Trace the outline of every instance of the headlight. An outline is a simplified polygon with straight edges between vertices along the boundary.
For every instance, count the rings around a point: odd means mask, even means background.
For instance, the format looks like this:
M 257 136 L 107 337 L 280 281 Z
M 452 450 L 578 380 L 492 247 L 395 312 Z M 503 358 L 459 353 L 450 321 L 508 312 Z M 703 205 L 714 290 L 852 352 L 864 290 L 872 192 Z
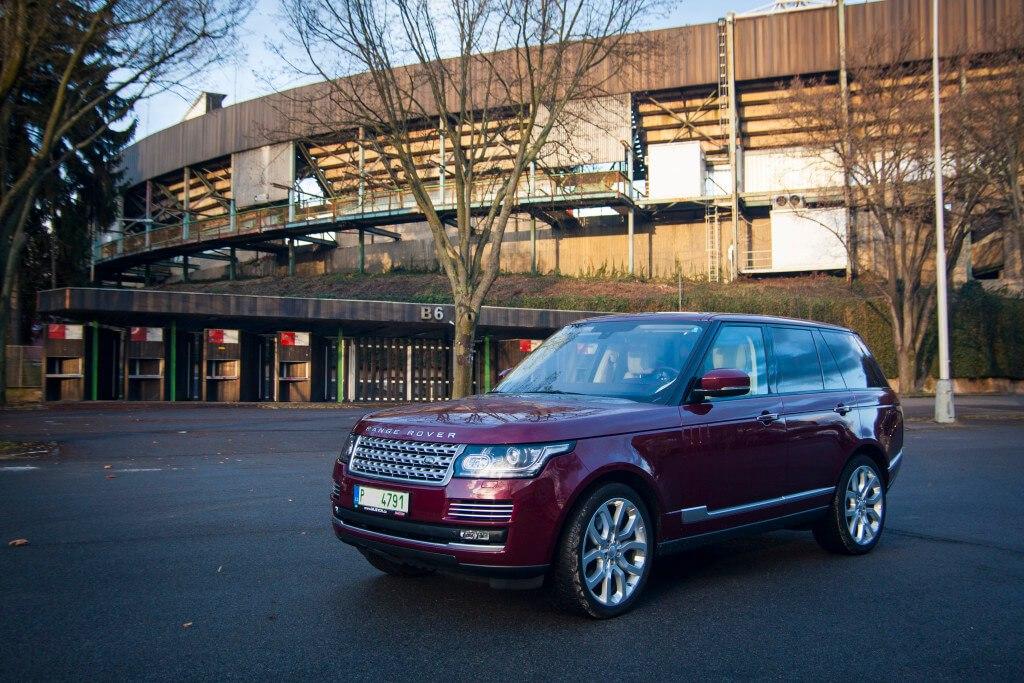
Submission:
M 551 457 L 573 451 L 576 442 L 561 442 L 552 444 L 537 444 L 502 446 L 467 446 L 456 461 L 453 476 L 465 478 L 522 478 L 536 476 Z
M 341 454 L 337 457 L 337 462 L 348 467 L 350 463 L 354 450 L 357 438 L 355 434 L 350 433 L 342 449 Z

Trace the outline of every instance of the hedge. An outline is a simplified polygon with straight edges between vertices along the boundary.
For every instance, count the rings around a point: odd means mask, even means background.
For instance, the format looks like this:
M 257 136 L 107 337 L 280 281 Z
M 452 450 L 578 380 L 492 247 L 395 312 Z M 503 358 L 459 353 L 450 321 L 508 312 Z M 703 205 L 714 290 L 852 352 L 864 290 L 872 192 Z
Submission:
M 703 288 L 683 293 L 683 310 L 751 313 L 801 318 L 842 325 L 858 332 L 873 351 L 887 376 L 895 378 L 898 374 L 890 321 L 887 309 L 881 300 L 851 294 L 842 296 L 799 295 L 769 287 L 754 291 L 730 291 L 724 288 Z M 978 283 L 970 283 L 953 294 L 951 314 L 951 343 L 953 376 L 959 378 L 999 378 L 1024 379 L 1024 300 L 989 293 Z M 676 310 L 679 299 L 671 296 L 653 297 L 637 305 L 637 301 L 612 296 L 576 297 L 568 301 L 563 297 L 531 296 L 506 303 L 514 306 L 612 311 Z M 925 345 L 923 362 L 937 375 L 937 342 L 934 323 Z
M 747 281 L 729 284 L 683 281 L 683 310 L 757 313 L 810 319 L 847 326 L 859 332 L 874 352 L 889 378 L 898 374 L 888 313 L 884 303 L 863 286 L 850 287 L 832 278 Z M 1024 379 L 1024 299 L 989 293 L 975 280 L 952 293 L 951 330 L 953 377 Z M 503 275 L 488 297 L 488 305 L 618 312 L 676 310 L 679 304 L 674 282 L 653 282 L 635 278 L 571 278 L 553 275 L 537 276 Z M 430 303 L 448 303 L 452 300 L 445 278 L 439 274 L 391 273 L 387 275 L 334 274 L 310 277 L 270 278 L 248 281 L 211 283 L 191 286 L 202 290 L 237 293 L 382 299 Z M 935 325 L 925 341 L 923 364 L 937 374 Z

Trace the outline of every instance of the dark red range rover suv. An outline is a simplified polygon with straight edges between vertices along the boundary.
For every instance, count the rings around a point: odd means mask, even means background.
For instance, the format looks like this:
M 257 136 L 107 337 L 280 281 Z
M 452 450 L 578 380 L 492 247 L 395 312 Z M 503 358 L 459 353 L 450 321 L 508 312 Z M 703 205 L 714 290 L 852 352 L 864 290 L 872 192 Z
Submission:
M 613 617 L 635 606 L 657 556 L 732 535 L 785 527 L 810 529 L 825 549 L 855 556 L 876 546 L 885 522 L 887 491 L 902 464 L 903 422 L 901 405 L 862 340 L 849 330 L 805 321 L 740 315 L 665 313 L 599 317 L 567 326 L 546 341 L 489 393 L 451 402 L 386 409 L 365 416 L 353 429 L 333 470 L 332 520 L 338 538 L 358 548 L 374 567 L 392 575 L 413 576 L 437 570 L 476 574 L 498 585 L 547 582 L 558 603 L 594 617 Z

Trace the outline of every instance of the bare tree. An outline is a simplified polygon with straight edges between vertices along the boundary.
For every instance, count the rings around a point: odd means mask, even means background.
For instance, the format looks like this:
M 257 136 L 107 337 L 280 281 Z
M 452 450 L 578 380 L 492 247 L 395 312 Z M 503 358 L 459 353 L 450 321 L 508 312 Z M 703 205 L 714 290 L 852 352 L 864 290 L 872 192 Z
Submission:
M 662 0 L 338 0 L 283 0 L 285 11 L 316 75 L 326 80 L 316 99 L 292 106 L 296 116 L 306 115 L 320 131 L 359 131 L 359 144 L 384 166 L 389 182 L 410 192 L 432 233 L 436 258 L 449 281 L 455 305 L 453 397 L 471 393 L 472 353 L 479 310 L 499 272 L 501 244 L 524 182 L 529 182 L 531 166 L 564 162 L 565 155 L 550 149 L 571 137 L 552 133 L 587 111 L 570 103 L 603 95 L 610 80 L 620 77 L 643 49 L 631 32 L 659 6 Z M 435 140 L 439 130 L 447 148 L 441 165 L 423 159 L 425 140 Z
M 1015 234 L 1020 264 L 1024 269 L 1024 24 L 1018 23 L 1004 27 L 989 38 L 996 52 L 975 60 L 984 75 L 965 84 L 972 98 L 984 103 L 966 123 L 964 134 L 966 141 L 980 153 L 982 167 L 989 172 L 1003 211 L 1009 218 L 1009 227 Z
M 843 199 L 857 216 L 857 232 L 844 238 L 862 280 L 879 293 L 891 321 L 901 391 L 919 390 L 926 370 L 922 350 L 935 314 L 935 233 L 933 194 L 932 115 L 929 63 L 911 60 L 911 44 L 880 35 L 874 42 L 850 53 L 850 95 L 848 112 L 835 86 L 825 80 L 795 80 L 788 92 L 788 114 L 796 127 L 804 131 L 822 163 L 832 165 L 838 176 L 848 178 Z M 947 198 L 946 243 L 948 271 L 939 275 L 948 278 L 956 265 L 967 234 L 988 208 L 992 189 L 986 178 L 978 149 L 965 138 L 965 122 L 977 113 L 979 102 L 965 95 L 960 71 L 949 70 L 942 89 L 944 150 L 942 162 Z
M 6 0 L 0 7 L 0 131 L 0 275 L 0 352 L 5 346 L 17 267 L 26 239 L 25 228 L 36 210 L 40 189 L 72 158 L 83 154 L 114 126 L 129 128 L 131 110 L 139 100 L 166 89 L 225 56 L 238 43 L 228 40 L 248 12 L 248 0 Z M 0 402 L 4 401 L 3 364 L 4 353 L 0 353 Z

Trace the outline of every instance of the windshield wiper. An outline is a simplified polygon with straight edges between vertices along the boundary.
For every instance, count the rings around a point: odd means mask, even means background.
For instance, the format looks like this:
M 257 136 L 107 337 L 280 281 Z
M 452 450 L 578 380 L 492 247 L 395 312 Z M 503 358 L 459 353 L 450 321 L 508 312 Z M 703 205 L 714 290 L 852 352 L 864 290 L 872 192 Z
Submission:
M 554 389 L 549 389 L 547 390 L 528 391 L 518 392 L 524 394 L 546 394 L 569 395 L 590 396 L 592 395 L 580 392 L 573 392 Z

